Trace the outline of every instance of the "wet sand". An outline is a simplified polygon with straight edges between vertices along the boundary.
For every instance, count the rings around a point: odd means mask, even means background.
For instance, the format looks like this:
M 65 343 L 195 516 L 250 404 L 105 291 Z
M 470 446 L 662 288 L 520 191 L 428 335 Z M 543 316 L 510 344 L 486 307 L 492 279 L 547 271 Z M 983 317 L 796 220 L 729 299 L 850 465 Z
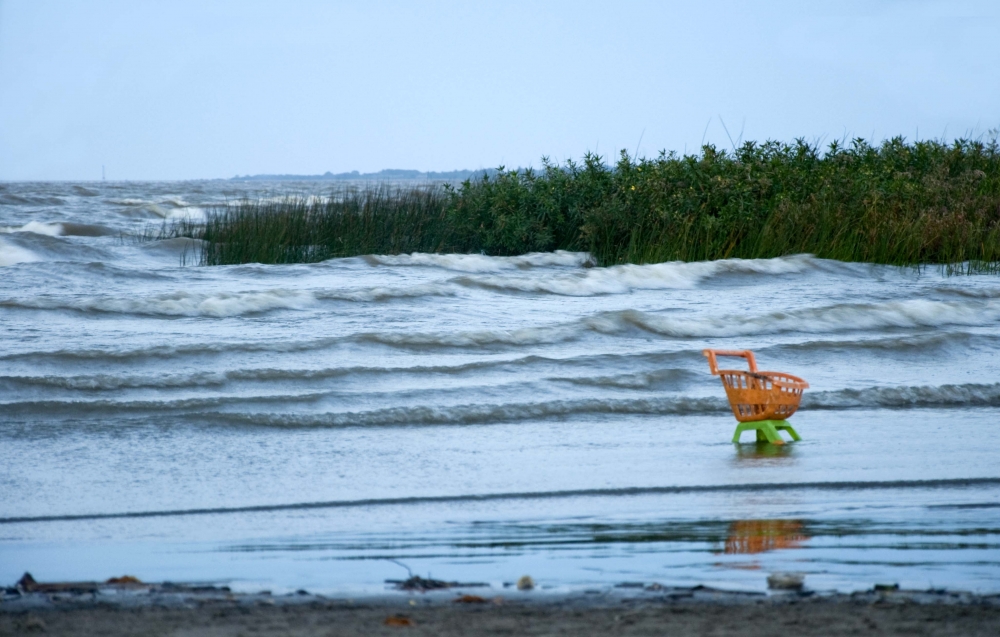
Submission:
M 37 597 L 0 604 L 0 635 L 38 634 L 55 635 L 300 635 L 304 636 L 359 635 L 722 635 L 995 635 L 1000 625 L 1000 596 L 980 597 L 966 594 L 904 592 L 822 596 L 771 596 L 730 594 L 709 592 L 643 596 L 578 595 L 565 597 L 475 598 L 456 604 L 459 594 L 391 596 L 360 601 L 327 599 L 317 596 L 192 596 L 99 600 L 93 596 Z

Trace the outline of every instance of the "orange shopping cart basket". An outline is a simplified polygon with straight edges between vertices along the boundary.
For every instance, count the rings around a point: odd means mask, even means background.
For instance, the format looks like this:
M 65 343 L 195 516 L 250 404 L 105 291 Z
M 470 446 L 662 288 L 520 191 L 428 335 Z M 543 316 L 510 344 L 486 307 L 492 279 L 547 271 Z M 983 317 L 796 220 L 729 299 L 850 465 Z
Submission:
M 777 430 L 786 430 L 794 440 L 800 440 L 799 434 L 785 420 L 798 410 L 803 392 L 810 385 L 804 380 L 788 373 L 758 370 L 753 352 L 749 350 L 719 350 L 707 349 L 702 352 L 708 358 L 711 374 L 720 376 L 734 415 L 739 423 L 732 442 L 738 442 L 743 431 L 753 430 L 757 431 L 757 440 L 770 442 L 774 444 L 785 444 Z M 719 369 L 717 361 L 718 356 L 740 357 L 747 360 L 749 371 Z

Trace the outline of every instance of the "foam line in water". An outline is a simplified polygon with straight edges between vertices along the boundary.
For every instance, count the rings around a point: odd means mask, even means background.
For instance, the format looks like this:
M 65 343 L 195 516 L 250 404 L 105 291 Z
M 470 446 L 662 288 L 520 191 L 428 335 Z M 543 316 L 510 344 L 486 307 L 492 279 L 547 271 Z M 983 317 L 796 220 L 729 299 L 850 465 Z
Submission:
M 97 296 L 65 296 L 43 295 L 0 300 L 0 307 L 42 310 L 62 310 L 154 316 L 229 317 L 256 314 L 277 310 L 302 310 L 312 306 L 318 301 L 374 302 L 402 298 L 411 298 L 427 296 L 454 296 L 457 290 L 445 285 L 425 284 L 398 288 L 382 286 L 370 288 L 313 291 L 278 289 L 240 292 L 204 293 L 181 291 L 146 297 L 101 295 Z M 171 242 L 192 241 L 188 239 L 170 239 Z
M 573 322 L 512 330 L 487 330 L 446 334 L 436 333 L 370 333 L 356 335 L 356 339 L 403 347 L 480 347 L 486 345 L 532 345 L 564 342 L 582 337 L 588 332 L 614 336 L 638 329 L 669 338 L 721 338 L 766 335 L 782 332 L 827 333 L 858 331 L 877 331 L 898 328 L 922 328 L 946 325 L 985 326 L 1000 322 L 1000 300 L 935 301 L 924 298 L 863 304 L 849 303 L 755 315 L 732 315 L 728 316 L 657 314 L 632 309 L 604 312 Z
M 588 253 L 559 251 L 540 253 L 529 253 L 524 255 L 509 257 L 497 257 L 478 254 L 441 254 L 417 253 L 398 255 L 368 255 L 362 258 L 372 265 L 393 266 L 419 266 L 466 272 L 493 272 L 546 267 L 579 267 L 594 263 L 592 258 Z
M 760 492 L 818 490 L 833 491 L 856 490 L 951 489 L 1000 485 L 1000 478 L 983 477 L 975 478 L 917 480 L 749 483 L 714 485 L 665 486 L 565 490 L 559 491 L 519 492 L 361 499 L 248 506 L 83 514 L 1 517 L 0 524 L 7 524 L 139 518 L 271 512 L 295 510 L 435 504 L 440 503 L 469 503 L 511 500 L 552 499 L 588 497 L 628 497 L 633 496 L 741 492 Z
M 600 398 L 546 401 L 533 403 L 467 404 L 443 407 L 422 405 L 395 407 L 356 412 L 296 413 L 227 412 L 200 413 L 193 416 L 235 425 L 287 428 L 324 428 L 382 426 L 428 426 L 500 424 L 574 416 L 619 414 L 624 415 L 671 415 L 728 413 L 730 408 L 724 397 L 671 396 L 656 398 Z M 892 409 L 931 407 L 987 407 L 1000 406 L 1000 384 L 986 385 L 947 385 L 940 387 L 898 387 L 851 389 L 806 393 L 803 399 L 803 408 L 817 410 L 871 409 L 875 408 Z M 43 412 L 55 411 L 58 405 L 51 401 L 45 401 Z M 120 409 L 131 408 L 132 403 L 123 403 Z M 13 413 L 16 404 L 12 404 L 7 408 Z M 272 396 L 271 403 L 279 400 Z
M 420 365 L 376 367 L 368 366 L 327 367 L 310 369 L 292 368 L 256 368 L 236 369 L 223 372 L 199 372 L 184 374 L 123 375 L 108 373 L 72 375 L 0 375 L 0 383 L 30 387 L 35 386 L 39 387 L 99 391 L 141 388 L 161 389 L 194 387 L 220 386 L 230 382 L 317 381 L 348 376 L 393 375 L 436 375 L 457 376 L 472 372 L 480 375 L 485 372 L 507 368 L 522 368 L 534 365 L 556 365 L 564 363 L 566 359 L 554 359 L 537 356 L 527 356 L 507 359 L 477 361 L 452 365 Z M 592 357 L 581 357 L 582 361 L 605 359 L 605 354 Z M 654 374 L 670 375 L 680 370 L 668 370 Z
M 277 309 L 303 309 L 316 301 L 311 293 L 294 290 L 279 290 L 206 294 L 182 291 L 148 297 L 114 296 L 53 296 L 45 295 L 1 300 L 0 306 L 30 309 L 67 310 L 144 315 L 225 317 L 266 312 Z
M 939 301 L 924 299 L 909 299 L 876 303 L 846 303 L 755 315 L 695 316 L 662 315 L 633 310 L 607 312 L 582 320 L 586 326 L 596 332 L 612 334 L 634 327 L 664 336 L 683 338 L 720 338 L 772 334 L 778 332 L 828 333 L 852 331 L 874 331 L 895 328 L 937 327 L 947 325 L 981 326 L 994 324 L 1000 320 L 1000 300 L 987 300 Z
M 643 265 L 626 264 L 602 268 L 592 268 L 579 272 L 526 276 L 465 276 L 456 278 L 454 282 L 471 287 L 478 287 L 498 291 L 541 293 L 570 296 L 587 296 L 628 293 L 634 290 L 651 289 L 688 289 L 707 279 L 726 274 L 755 274 L 776 275 L 801 273 L 816 268 L 816 259 L 808 254 L 795 256 L 753 260 L 735 259 L 700 262 L 672 262 Z
M 16 227 L 5 227 L 1 231 L 5 233 L 27 232 L 49 236 L 61 236 L 63 233 L 63 226 L 59 223 L 47 223 L 35 221 L 30 221 L 22 226 Z
M 969 346 L 979 343 L 993 347 L 1000 336 L 989 334 L 976 334 L 964 331 L 948 331 L 897 336 L 851 339 L 828 339 L 810 340 L 798 343 L 787 343 L 777 344 L 755 351 L 833 351 L 840 350 L 918 352 L 922 354 L 930 354 L 933 350 L 954 345 Z
M 429 283 L 430 284 L 418 284 L 405 287 L 380 286 L 350 290 L 323 290 L 315 293 L 316 299 L 325 300 L 354 301 L 361 302 L 382 301 L 400 298 L 414 298 L 438 296 L 456 296 L 457 290 L 450 285 Z
M 705 380 L 704 372 L 696 372 L 688 369 L 668 368 L 663 368 L 653 371 L 624 373 L 615 375 L 563 377 L 553 377 L 548 380 L 576 385 L 603 388 L 630 389 L 645 389 L 662 388 L 669 385 L 676 385 L 698 380 Z
M 290 403 L 311 403 L 328 396 L 330 392 L 303 392 L 295 394 L 278 394 L 247 396 L 228 396 L 194 397 L 165 400 L 113 400 L 103 399 L 81 400 L 45 400 L 11 401 L 0 403 L 9 415 L 38 412 L 53 415 L 62 412 L 81 414 L 98 413 L 123 414 L 129 412 L 169 412 L 224 408 L 233 405 L 260 405 L 277 404 L 284 406 Z
M 215 411 L 222 409 L 253 406 L 286 408 L 314 405 L 331 395 L 328 391 L 303 392 L 293 394 L 243 395 L 181 398 L 162 400 L 14 400 L 1 403 L 8 415 L 42 414 L 53 416 L 66 412 L 77 414 L 187 412 L 185 417 L 239 426 L 289 428 L 318 428 L 503 424 L 571 416 L 604 415 L 668 415 L 728 413 L 728 404 L 723 396 L 698 397 L 678 395 L 650 398 L 596 398 L 496 404 L 420 405 L 404 405 L 364 411 L 332 412 Z M 948 407 L 991 407 L 1000 405 L 1000 384 L 966 384 L 919 387 L 880 387 L 810 392 L 803 397 L 803 408 L 815 410 L 935 408 Z
M 119 234 L 116 230 L 103 225 L 95 224 L 67 222 L 48 222 L 31 221 L 21 226 L 11 226 L 0 228 L 0 232 L 11 234 L 12 233 L 26 232 L 54 237 L 61 236 L 99 237 Z
M 802 408 L 817 409 L 884 408 L 898 408 L 932 406 L 993 406 L 1000 405 L 1000 383 L 990 384 L 971 384 L 952 384 L 937 386 L 914 386 L 851 388 L 832 391 L 808 392 L 802 397 Z
M 191 416 L 238 426 L 257 426 L 283 428 L 314 428 L 466 425 L 499 424 L 594 414 L 660 415 L 719 413 L 729 410 L 725 399 L 718 397 L 676 397 L 641 399 L 599 399 L 558 400 L 529 403 L 486 404 L 465 404 L 445 407 L 423 405 L 392 407 L 367 411 L 310 413 L 226 412 L 198 413 Z M 51 413 L 60 407 L 55 400 L 36 403 L 8 403 L 6 407 L 9 413 L 25 408 Z
M 408 405 L 355 412 L 215 411 L 232 407 L 258 406 L 284 408 L 314 405 L 332 394 L 327 391 L 303 392 L 293 394 L 243 395 L 183 398 L 163 400 L 16 400 L 0 403 L 9 416 L 32 414 L 55 416 L 61 413 L 86 414 L 112 414 L 186 412 L 185 417 L 239 426 L 287 428 L 319 428 L 468 425 L 502 424 L 571 416 L 604 415 L 670 415 L 727 413 L 730 407 L 723 396 L 697 397 L 678 395 L 653 398 L 595 398 L 495 404 L 463 404 L 446 406 Z M 1000 406 L 1000 383 L 909 387 L 878 387 L 807 392 L 802 401 L 803 408 L 812 410 L 887 409 L 959 407 L 963 408 Z
M 35 362 L 43 360 L 75 360 L 98 361 L 105 359 L 118 361 L 129 360 L 173 358 L 187 356 L 196 357 L 236 353 L 249 353 L 260 352 L 283 353 L 313 351 L 334 346 L 345 341 L 344 337 L 322 337 L 308 340 L 232 341 L 193 343 L 181 345 L 152 345 L 140 348 L 128 348 L 116 349 L 110 346 L 98 348 L 76 349 L 60 349 L 0 354 L 0 360 L 29 360 Z
M 766 335 L 782 332 L 827 333 L 937 327 L 946 325 L 993 326 L 1000 320 L 1000 300 L 967 299 L 962 301 L 941 301 L 916 299 L 870 304 L 842 304 L 761 315 L 719 317 L 663 315 L 631 310 L 604 312 L 577 321 L 511 330 L 486 330 L 446 333 L 406 332 L 365 332 L 310 340 L 192 344 L 179 346 L 153 346 L 133 350 L 99 349 L 65 349 L 0 355 L 0 361 L 29 358 L 86 359 L 168 358 L 178 356 L 199 356 L 232 352 L 288 352 L 318 350 L 346 342 L 373 343 L 406 349 L 477 348 L 487 346 L 527 346 L 553 344 L 579 339 L 591 332 L 616 337 L 637 329 L 669 338 L 720 338 Z M 316 299 L 312 292 L 250 292 L 248 297 L 178 293 L 152 298 L 153 307 L 142 305 L 150 299 L 120 299 L 99 297 L 113 308 L 153 313 L 153 309 L 166 315 L 196 315 L 196 311 L 221 316 L 283 308 L 308 308 Z M 775 345 L 779 348 L 806 349 L 832 347 L 907 349 L 920 345 L 921 334 L 881 339 L 863 339 L 832 341 L 821 340 L 798 344 Z M 0 300 L 0 306 L 62 308 L 67 302 L 60 297 L 31 297 Z M 339 297 L 378 300 L 390 288 L 374 288 L 367 290 L 343 292 Z M 973 338 L 962 331 L 948 334 L 926 335 L 930 339 L 959 340 Z M 432 293 L 436 290 L 416 289 L 416 293 Z M 87 298 L 75 301 L 87 306 Z M 338 293 L 321 292 L 330 298 Z M 408 289 L 398 289 L 404 296 Z M 447 288 L 437 292 L 447 294 Z

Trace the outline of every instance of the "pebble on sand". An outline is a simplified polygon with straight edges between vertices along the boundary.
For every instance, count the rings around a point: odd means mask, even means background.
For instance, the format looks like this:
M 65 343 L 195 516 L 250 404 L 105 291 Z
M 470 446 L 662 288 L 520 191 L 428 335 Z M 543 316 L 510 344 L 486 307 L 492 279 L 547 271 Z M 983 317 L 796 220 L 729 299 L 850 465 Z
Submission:
M 804 582 L 804 575 L 797 573 L 791 573 L 777 572 L 770 574 L 767 578 L 768 588 L 775 590 L 802 590 Z

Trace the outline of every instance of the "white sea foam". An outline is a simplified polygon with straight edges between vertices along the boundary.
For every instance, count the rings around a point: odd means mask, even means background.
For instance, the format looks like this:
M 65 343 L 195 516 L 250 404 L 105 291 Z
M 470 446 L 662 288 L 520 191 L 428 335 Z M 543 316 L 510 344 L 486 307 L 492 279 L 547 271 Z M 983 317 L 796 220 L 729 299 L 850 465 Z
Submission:
M 787 332 L 828 333 L 953 325 L 973 326 L 993 324 L 1000 320 L 1000 300 L 976 301 L 939 301 L 912 299 L 878 304 L 843 304 L 751 316 L 690 316 L 662 315 L 634 310 L 605 312 L 576 321 L 515 329 L 485 330 L 450 332 L 356 332 L 354 339 L 404 347 L 470 347 L 496 345 L 522 346 L 562 342 L 579 338 L 590 332 L 613 335 L 637 329 L 673 338 L 718 338 Z M 184 291 L 145 297 L 121 297 L 105 295 L 64 297 L 47 295 L 3 299 L 0 306 L 42 309 L 64 309 L 144 315 L 225 317 L 258 313 L 282 309 L 305 309 L 325 300 L 364 302 L 425 296 L 452 296 L 456 291 L 446 285 L 426 284 L 405 288 L 384 287 L 313 291 L 280 289 L 211 294 Z
M 62 236 L 80 236 L 95 237 L 116 234 L 114 230 L 102 225 L 66 222 L 44 222 L 32 221 L 20 226 L 9 226 L 0 228 L 0 233 L 14 233 L 27 232 L 51 237 Z
M 954 325 L 976 326 L 993 324 L 1000 320 L 1000 301 L 935 301 L 921 298 L 870 304 L 841 304 L 757 315 L 691 317 L 653 314 L 632 310 L 609 312 L 583 320 L 584 324 L 595 331 L 603 333 L 615 333 L 631 327 L 636 327 L 666 336 L 691 338 L 744 336 L 783 332 L 824 333 Z
M 194 222 L 202 222 L 206 220 L 206 214 L 204 209 L 196 206 L 185 206 L 183 207 L 178 207 L 168 212 L 165 216 L 166 219 L 175 220 L 186 220 Z
M 448 296 L 456 294 L 454 288 L 444 285 L 427 284 L 403 288 L 383 287 L 318 291 L 277 289 L 226 293 L 200 293 L 184 291 L 145 297 L 124 297 L 105 295 L 65 296 L 43 295 L 0 300 L 0 307 L 17 307 L 33 309 L 70 310 L 142 315 L 227 317 L 259 313 L 283 309 L 301 310 L 313 306 L 320 300 L 336 300 L 356 302 L 386 301 L 395 298 L 410 298 L 424 296 Z M 172 239 L 157 243 L 178 242 L 184 239 Z
M 27 232 L 49 236 L 59 236 L 63 234 L 63 225 L 60 223 L 47 223 L 35 221 L 31 221 L 21 226 L 11 227 L 5 227 L 1 231 L 6 233 Z
M 792 332 L 813 333 L 831 333 L 857 331 L 876 331 L 895 328 L 934 327 L 948 325 L 978 326 L 995 324 L 1000 318 L 1000 301 L 975 301 L 953 302 L 912 299 L 874 304 L 841 304 L 783 312 L 776 312 L 759 315 L 717 316 L 712 314 L 695 316 L 660 315 L 634 310 L 604 312 L 578 321 L 509 330 L 483 330 L 451 333 L 383 332 L 357 334 L 356 339 L 403 347 L 474 347 L 498 345 L 521 346 L 558 343 L 582 338 L 587 332 L 615 335 L 638 329 L 673 338 L 720 338 Z
M 612 414 L 666 415 L 681 414 L 711 414 L 729 411 L 728 402 L 722 397 L 669 396 L 658 398 L 601 398 L 494 404 L 467 404 L 448 406 L 414 405 L 354 412 L 310 413 L 213 413 L 205 416 L 243 424 L 284 427 L 326 427 L 416 425 L 459 425 L 518 422 L 559 417 Z M 937 387 L 917 387 L 846 389 L 824 392 L 805 393 L 802 408 L 825 409 L 946 407 L 953 406 L 994 406 L 1000 404 L 1000 384 L 985 385 L 949 385 Z M 312 394 L 287 396 L 287 400 L 296 403 L 314 398 Z M 279 397 L 269 397 L 268 403 L 281 402 Z
M 291 195 L 273 195 L 268 196 L 255 197 L 251 200 L 253 204 L 284 204 L 291 203 L 309 206 L 325 205 L 331 198 L 320 195 L 309 195 L 305 196 Z
M 705 398 L 675 397 L 650 399 L 600 399 L 560 400 L 531 403 L 471 404 L 439 407 L 425 405 L 387 408 L 367 411 L 302 414 L 298 413 L 216 413 L 199 415 L 233 423 L 262 426 L 285 427 L 335 427 L 413 425 L 461 425 L 514 422 L 575 415 L 598 414 L 676 414 L 720 412 L 727 409 L 725 398 Z
M 204 244 L 204 240 L 185 237 L 174 237 L 172 238 L 145 242 L 138 244 L 141 249 L 148 252 L 161 252 L 173 255 L 187 254 L 193 257 Z
M 195 222 L 203 222 L 207 217 L 205 210 L 199 206 L 179 205 L 175 202 L 165 203 L 152 203 L 145 202 L 127 207 L 123 214 L 134 217 L 156 217 L 168 220 L 187 220 Z
M 39 256 L 28 250 L 8 243 L 0 240 L 0 267 L 13 265 L 19 263 L 33 262 L 41 260 Z
M 487 404 L 476 403 L 443 406 L 422 404 L 399 406 L 349 412 L 315 412 L 287 411 L 292 406 L 316 405 L 329 396 L 328 392 L 305 391 L 244 396 L 211 396 L 152 400 L 76 399 L 14 400 L 3 402 L 5 408 L 24 414 L 33 412 L 51 414 L 58 411 L 71 410 L 75 413 L 166 411 L 171 410 L 205 410 L 195 415 L 200 419 L 214 419 L 249 425 L 287 427 L 332 427 L 414 425 L 460 425 L 519 422 L 569 416 L 620 414 L 643 415 L 708 414 L 729 412 L 729 407 L 725 397 L 699 397 L 676 395 L 652 398 L 595 398 Z M 803 398 L 803 409 L 861 409 L 938 408 L 978 406 L 995 406 L 1000 404 L 1000 384 L 962 384 L 918 387 L 875 387 L 806 393 Z M 278 411 L 229 411 L 234 406 L 282 410 Z M 221 379 L 205 378 L 210 383 Z
M 281 290 L 205 294 L 184 291 L 145 297 L 89 296 L 59 297 L 47 295 L 0 301 L 0 306 L 32 308 L 37 309 L 68 309 L 81 311 L 118 313 L 142 315 L 226 317 L 265 312 L 278 309 L 301 309 L 315 303 L 315 297 L 309 292 Z
M 416 266 L 433 267 L 462 272 L 494 272 L 543 267 L 578 267 L 592 263 L 592 258 L 588 253 L 557 251 L 549 253 L 533 253 L 512 257 L 498 257 L 475 254 L 439 254 L 417 253 L 406 255 L 369 255 L 364 258 L 374 265 L 399 266 Z
M 990 406 L 1000 404 L 1000 384 L 953 384 L 938 386 L 917 386 L 875 387 L 819 392 L 806 392 L 803 397 L 803 407 L 832 409 L 851 408 L 897 408 L 931 406 Z
M 177 388 L 217 386 L 223 385 L 227 379 L 226 374 L 210 372 L 188 374 L 159 374 L 148 376 L 137 376 L 108 373 L 68 376 L 51 375 L 39 376 L 10 376 L 0 377 L 0 382 L 36 387 L 65 389 L 79 391 L 107 391 L 123 389 L 173 389 Z
M 452 286 L 445 284 L 419 284 L 403 288 L 399 287 L 379 286 L 378 287 L 341 290 L 329 290 L 319 291 L 315 293 L 316 298 L 323 300 L 338 300 L 363 302 L 368 301 L 383 301 L 398 298 L 412 298 L 428 296 L 453 296 L 457 294 L 457 290 Z
M 355 336 L 356 340 L 374 342 L 395 346 L 413 348 L 454 347 L 477 347 L 499 345 L 508 345 L 519 346 L 554 343 L 573 339 L 581 336 L 582 332 L 578 324 L 557 325 L 506 330 L 483 330 L 451 333 L 377 332 L 359 334 Z
M 681 289 L 694 287 L 701 281 L 721 274 L 734 273 L 779 275 L 800 273 L 815 267 L 816 259 L 808 255 L 796 255 L 788 257 L 752 260 L 736 259 L 701 262 L 676 262 L 642 265 L 621 265 L 604 268 L 592 268 L 578 272 L 553 274 L 549 275 L 534 273 L 530 276 L 468 276 L 456 278 L 456 282 L 465 285 L 500 290 L 547 293 L 571 296 L 588 296 L 604 294 L 618 294 L 643 289 Z

